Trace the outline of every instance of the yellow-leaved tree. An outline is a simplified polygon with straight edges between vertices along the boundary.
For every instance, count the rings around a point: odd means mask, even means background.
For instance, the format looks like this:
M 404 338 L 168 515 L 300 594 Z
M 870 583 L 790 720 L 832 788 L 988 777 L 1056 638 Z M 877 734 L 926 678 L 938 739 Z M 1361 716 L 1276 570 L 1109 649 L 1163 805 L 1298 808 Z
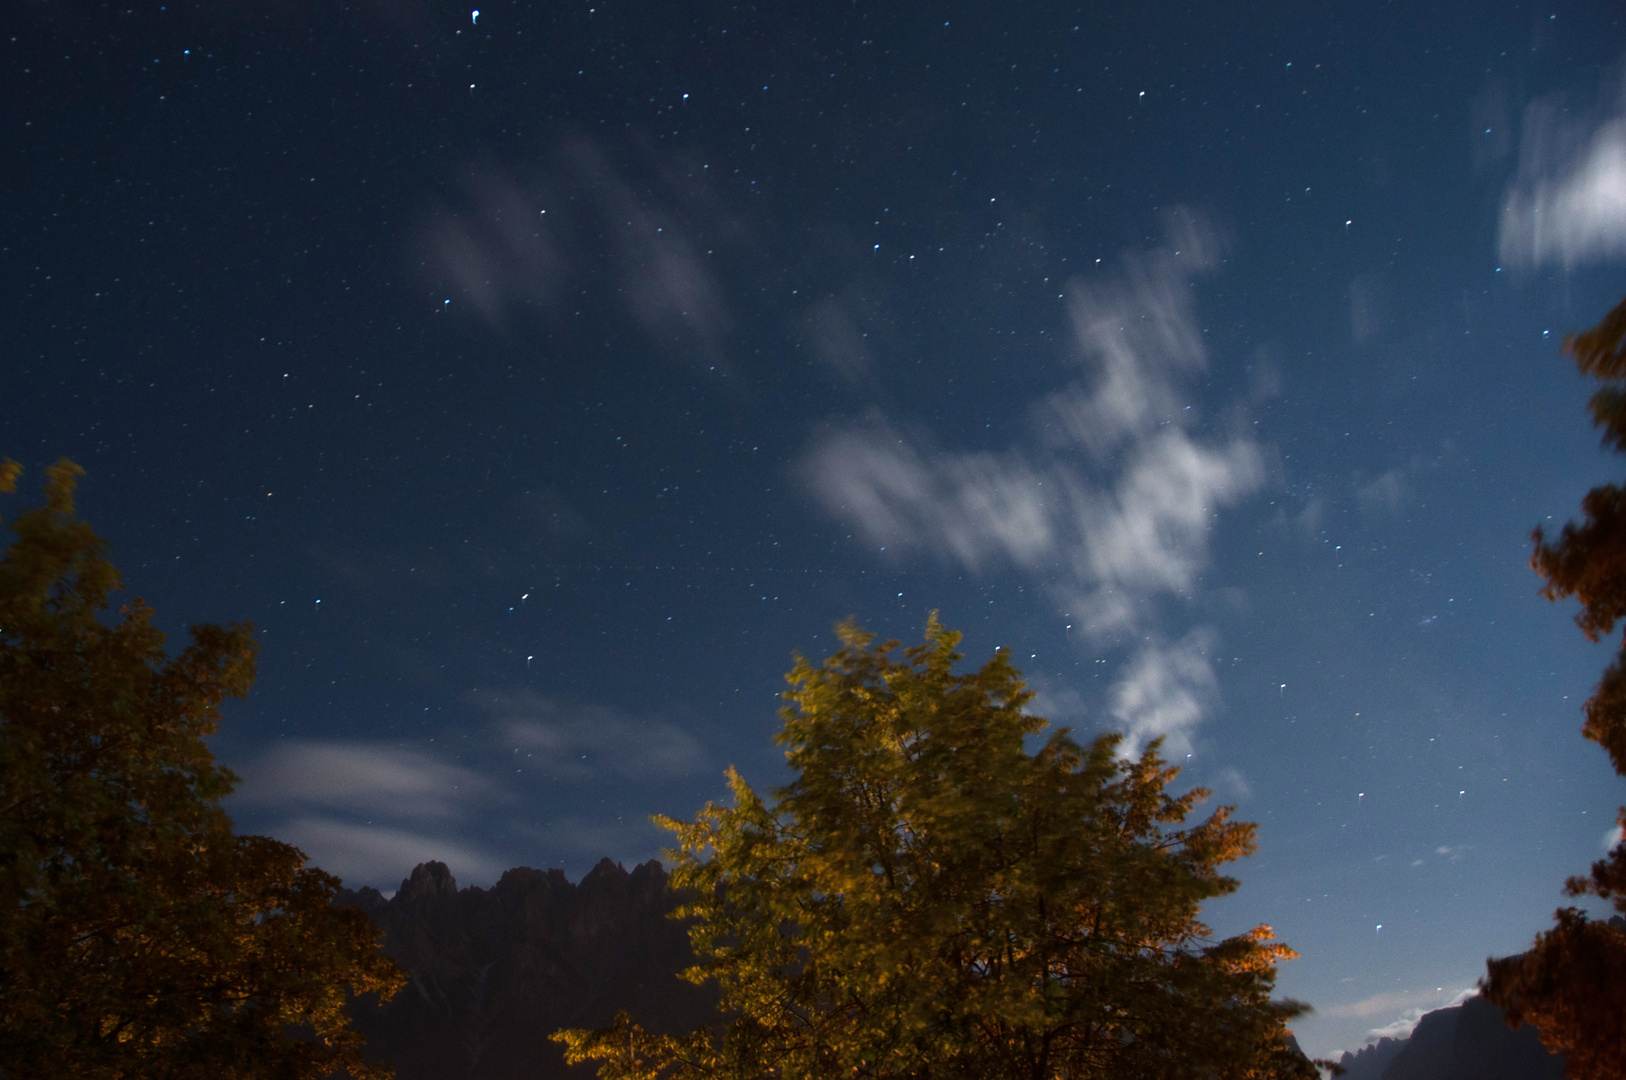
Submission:
M 570 1062 L 597 1061 L 601 1080 L 881 1078 L 1314 1079 L 1317 1071 L 1292 1045 L 1285 1023 L 1306 1007 L 1270 999 L 1277 961 L 1294 955 L 1264 927 L 1217 942 L 1198 917 L 1202 903 L 1237 887 L 1218 867 L 1253 851 L 1256 830 L 1221 807 L 1196 825 L 1186 819 L 1208 792 L 1168 793 L 1177 770 L 1160 759 L 1156 742 L 1135 760 L 1118 758 L 1119 738 L 1107 734 L 1082 747 L 1063 728 L 1029 749 L 1047 722 L 1022 710 L 1031 697 L 1003 650 L 976 673 L 956 673 L 958 635 L 942 628 L 933 615 L 922 643 L 902 651 L 849 624 L 839 628 L 844 646 L 821 666 L 796 663 L 779 736 L 796 777 L 769 805 L 731 769 L 732 806 L 707 805 L 694 822 L 661 821 L 678 836 L 673 883 L 689 897 L 675 914 L 689 920 L 698 963 L 685 977 L 720 987 L 720 1020 L 684 1036 L 651 1036 L 622 1015 L 612 1029 L 558 1033 Z
M 331 906 L 339 880 L 306 864 L 298 849 L 266 837 L 236 836 L 219 802 L 235 782 L 202 741 L 215 730 L 223 698 L 244 696 L 254 679 L 255 643 L 248 625 L 191 626 L 192 643 L 175 657 L 166 654 L 150 610 L 137 598 L 111 614 L 108 597 L 122 585 L 99 537 L 74 514 L 75 465 L 65 461 L 47 470 L 46 504 L 18 515 L 0 565 L 0 1078 L 22 1080 L 234 1080 L 314 1077 L 342 1068 L 358 1079 L 388 1077 L 391 1070 L 368 1064 L 343 1009 L 347 993 L 393 993 L 401 974 L 378 950 L 378 933 L 361 910 Z M 0 492 L 14 492 L 20 467 L 0 462 Z

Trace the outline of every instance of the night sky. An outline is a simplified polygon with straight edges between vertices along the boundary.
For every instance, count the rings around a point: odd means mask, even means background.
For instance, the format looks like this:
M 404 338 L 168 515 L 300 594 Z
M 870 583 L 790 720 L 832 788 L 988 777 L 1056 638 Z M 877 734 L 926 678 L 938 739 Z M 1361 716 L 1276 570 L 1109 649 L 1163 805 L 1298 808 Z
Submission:
M 201 621 L 252 620 L 261 644 L 259 683 L 212 743 L 244 782 L 228 804 L 238 827 L 292 841 L 349 884 L 393 889 L 418 861 L 444 859 L 462 884 L 489 884 L 511 865 L 566 868 L 656 857 L 666 841 L 647 815 L 692 816 L 735 763 L 762 789 L 786 780 L 775 715 L 793 654 L 828 655 L 841 616 L 910 642 L 937 608 L 973 664 L 1005 645 L 1039 694 L 1032 711 L 1079 730 L 1167 736 L 1166 752 L 1261 831 L 1237 895 L 1208 910 L 1221 933 L 1268 921 L 1303 956 L 1282 968 L 1278 989 L 1317 1007 L 1295 1030 L 1312 1054 L 1347 1048 L 1454 998 L 1549 923 L 1563 880 L 1603 853 L 1622 786 L 1578 724 L 1609 647 L 1589 645 L 1527 567 L 1530 528 L 1571 518 L 1585 489 L 1620 472 L 1586 420 L 1586 386 L 1558 349 L 1564 331 L 1593 325 L 1626 290 L 1626 42 L 1614 3 L 1095 4 L 658 3 L 636 0 L 321 3 L 272 0 L 116 5 L 18 0 L 0 36 L 0 449 L 25 463 L 31 501 L 43 466 L 65 454 L 87 468 L 79 505 L 168 631 Z

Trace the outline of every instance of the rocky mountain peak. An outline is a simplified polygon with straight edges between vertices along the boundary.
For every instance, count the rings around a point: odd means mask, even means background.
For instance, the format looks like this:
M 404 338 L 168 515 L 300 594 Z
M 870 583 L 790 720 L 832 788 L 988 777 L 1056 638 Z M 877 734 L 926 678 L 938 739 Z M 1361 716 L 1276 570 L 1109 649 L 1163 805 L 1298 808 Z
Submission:
M 685 926 L 667 917 L 675 904 L 663 866 L 653 860 L 629 870 L 605 858 L 575 885 L 560 870 L 511 869 L 490 889 L 458 887 L 447 866 L 436 861 L 418 865 L 391 899 L 370 888 L 342 892 L 335 902 L 362 908 L 384 932 L 384 949 L 409 975 L 409 985 L 391 1001 L 375 1008 L 358 1002 L 353 1011 L 372 1051 L 396 1066 L 400 1080 L 458 1077 L 516 1080 L 567 1076 L 559 1047 L 546 1036 L 561 1027 L 604 1026 L 624 1007 L 651 1031 L 691 1030 L 712 1013 L 715 996 L 676 977 L 693 962 Z

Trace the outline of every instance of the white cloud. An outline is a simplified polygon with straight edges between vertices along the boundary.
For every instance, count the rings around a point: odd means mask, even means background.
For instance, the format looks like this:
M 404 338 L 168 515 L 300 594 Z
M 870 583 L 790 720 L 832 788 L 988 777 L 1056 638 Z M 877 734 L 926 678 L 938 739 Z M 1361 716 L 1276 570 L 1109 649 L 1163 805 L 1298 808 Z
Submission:
M 429 833 L 340 821 L 325 817 L 309 816 L 293 820 L 275 829 L 277 837 L 302 849 L 313 864 L 340 877 L 349 888 L 365 885 L 392 890 L 420 863 L 433 860 L 443 861 L 462 884 L 488 885 L 496 881 L 507 867 L 502 860 L 465 843 Z
M 545 763 L 557 771 L 579 776 L 607 771 L 631 778 L 654 778 L 692 775 L 709 767 L 709 757 L 694 736 L 669 722 L 634 719 L 612 708 L 596 705 L 563 706 L 553 700 L 526 692 L 491 696 L 482 700 L 497 717 L 498 737 L 508 746 L 529 754 L 538 767 Z
M 1043 397 L 1034 408 L 1031 445 L 998 452 L 959 452 L 938 448 L 931 437 L 901 430 L 876 411 L 859 422 L 823 432 L 800 461 L 801 474 L 824 509 L 887 548 L 926 550 L 977 573 L 1002 562 L 1043 578 L 1053 598 L 1071 614 L 1083 640 L 1095 644 L 1147 636 L 1159 599 L 1189 600 L 1209 559 L 1209 531 L 1219 511 L 1253 494 L 1264 482 L 1263 454 L 1249 433 L 1203 439 L 1193 430 L 1200 417 L 1184 384 L 1207 363 L 1190 278 L 1216 264 L 1217 243 L 1212 232 L 1190 215 L 1173 215 L 1165 248 L 1127 260 L 1123 273 L 1097 282 L 1072 282 L 1066 287 L 1075 344 L 1094 377 Z M 1176 645 L 1149 644 L 1136 655 L 1115 692 L 1114 714 L 1128 727 L 1129 749 L 1165 734 L 1169 753 L 1188 753 L 1191 733 L 1216 697 L 1214 673 L 1204 657 L 1211 635 L 1200 630 Z
M 1139 620 L 1133 608 L 1160 594 L 1186 596 L 1194 589 L 1198 573 L 1207 565 L 1207 534 L 1218 509 L 1256 491 L 1264 476 L 1258 447 L 1240 439 L 1223 448 L 1200 446 L 1183 431 L 1174 427 L 1142 439 L 1111 491 L 1080 492 L 1069 506 L 1079 542 L 1069 546 L 1074 582 L 1067 588 L 1087 627 L 1098 633 L 1133 628 Z
M 1506 191 L 1500 225 L 1499 249 L 1503 261 L 1517 265 L 1559 264 L 1567 268 L 1626 255 L 1626 121 L 1618 104 L 1607 116 L 1576 120 L 1559 97 L 1550 96 L 1533 101 L 1524 114 L 1518 175 Z
M 1362 1046 L 1371 1045 L 1383 1038 L 1404 1039 L 1409 1037 L 1422 1017 L 1431 1011 L 1460 1005 L 1479 992 L 1473 988 L 1447 990 L 1440 987 L 1433 989 L 1382 992 L 1356 1002 L 1318 1009 L 1318 1014 L 1328 1017 L 1364 1019 L 1393 1014 L 1395 1019 L 1366 1031 Z
M 462 816 L 473 803 L 489 801 L 497 795 L 491 783 L 479 774 L 424 753 L 377 742 L 301 741 L 279 742 L 249 766 L 235 798 L 251 804 L 303 805 L 350 812 L 413 818 L 449 819 Z
M 1398 1039 L 1406 1039 L 1410 1036 L 1425 1013 L 1432 1010 L 1414 1008 L 1407 1011 L 1389 1023 L 1369 1030 L 1365 1036 L 1365 1043 L 1369 1045 L 1385 1038 Z
M 1173 644 L 1149 643 L 1142 647 L 1128 665 L 1128 671 L 1113 688 L 1112 712 L 1125 736 L 1121 752 L 1134 758 L 1152 738 L 1164 737 L 1163 756 L 1177 763 L 1192 751 L 1190 735 L 1204 715 L 1204 708 L 1217 694 L 1217 681 L 1206 655 L 1213 645 L 1213 633 L 1204 627 Z
M 1093 390 L 1075 386 L 1046 398 L 1040 413 L 1056 427 L 1056 434 L 1062 441 L 1082 443 L 1098 458 L 1122 441 L 1145 437 L 1182 413 L 1177 377 L 1202 370 L 1207 358 L 1188 280 L 1194 271 L 1207 270 L 1213 261 L 1206 242 L 1192 241 L 1186 250 L 1167 248 L 1144 258 L 1129 258 L 1122 278 L 1096 283 L 1075 280 L 1068 285 L 1069 311 L 1076 343 L 1098 371 Z
M 1605 832 L 1600 839 L 1601 848 L 1606 855 L 1620 844 L 1623 838 L 1623 830 L 1621 825 L 1617 824 Z
M 1045 502 L 1044 477 L 1018 454 L 937 454 L 927 459 L 875 413 L 865 424 L 835 432 L 814 446 L 801 465 L 803 474 L 829 509 L 856 521 L 871 539 L 883 545 L 931 548 L 975 571 L 999 556 L 1030 569 L 1056 554 L 1055 516 Z
M 975 572 L 1001 559 L 1029 571 L 1053 571 L 1053 589 L 1097 638 L 1135 629 L 1145 603 L 1161 595 L 1187 596 L 1208 559 L 1207 533 L 1217 511 L 1255 492 L 1264 480 L 1262 454 L 1249 436 L 1201 442 L 1188 429 L 1196 418 L 1182 389 L 1183 378 L 1204 366 L 1205 355 L 1188 278 L 1213 262 L 1213 240 L 1188 216 L 1174 219 L 1170 247 L 1129 261 L 1120 279 L 1068 285 L 1076 344 L 1097 371 L 1093 386 L 1077 384 L 1041 399 L 1034 413 L 1037 450 L 965 453 L 935 449 L 928 438 L 903 434 L 878 413 L 818 438 L 800 463 L 802 474 L 828 513 L 851 522 L 879 545 L 928 549 Z

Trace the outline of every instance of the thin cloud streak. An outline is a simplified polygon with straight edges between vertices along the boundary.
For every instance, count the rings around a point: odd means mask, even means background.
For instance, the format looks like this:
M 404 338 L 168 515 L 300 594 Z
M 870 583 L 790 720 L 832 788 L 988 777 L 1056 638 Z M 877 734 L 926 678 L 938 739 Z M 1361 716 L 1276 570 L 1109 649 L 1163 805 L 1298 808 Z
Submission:
M 277 744 L 245 770 L 245 780 L 234 798 L 249 804 L 314 807 L 360 814 L 376 814 L 408 818 L 453 819 L 464 816 L 473 805 L 491 802 L 497 791 L 487 779 L 472 770 L 443 762 L 428 754 L 373 742 L 300 741 Z
M 564 706 L 548 698 L 526 692 L 485 697 L 484 704 L 497 718 L 497 734 L 503 744 L 530 755 L 531 767 L 549 769 L 569 776 L 585 776 L 607 772 L 635 779 L 667 778 L 694 775 L 709 767 L 709 756 L 691 734 L 672 723 L 636 719 L 609 707 L 597 705 Z
M 732 321 L 721 283 L 709 264 L 718 236 L 738 241 L 740 231 L 709 199 L 699 166 L 676 157 L 644 162 L 656 175 L 639 177 L 612 162 L 601 142 L 578 136 L 563 142 L 557 154 L 524 179 L 486 162 L 470 166 L 458 196 L 433 209 L 407 246 L 410 261 L 430 282 L 455 288 L 458 303 L 470 304 L 488 324 L 501 331 L 517 318 L 538 315 L 558 321 L 578 313 L 585 287 L 617 294 L 629 321 L 665 352 L 719 364 Z
M 1385 1038 L 1404 1039 L 1410 1036 L 1423 1016 L 1432 1011 L 1459 1006 L 1479 994 L 1476 988 L 1467 988 L 1450 993 L 1442 989 L 1428 990 L 1382 992 L 1360 1001 L 1318 1010 L 1324 1016 L 1364 1019 L 1404 1010 L 1390 1022 L 1367 1031 L 1359 1048 L 1372 1045 Z M 1340 1052 L 1335 1050 L 1331 1056 L 1337 1057 Z
M 466 843 L 423 832 L 342 821 L 317 815 L 294 819 L 277 830 L 278 836 L 306 853 L 312 863 L 341 878 L 352 889 L 364 884 L 383 889 L 393 889 L 416 865 L 433 859 L 446 863 L 458 880 L 465 884 L 489 884 L 496 881 L 507 868 L 503 860 Z

